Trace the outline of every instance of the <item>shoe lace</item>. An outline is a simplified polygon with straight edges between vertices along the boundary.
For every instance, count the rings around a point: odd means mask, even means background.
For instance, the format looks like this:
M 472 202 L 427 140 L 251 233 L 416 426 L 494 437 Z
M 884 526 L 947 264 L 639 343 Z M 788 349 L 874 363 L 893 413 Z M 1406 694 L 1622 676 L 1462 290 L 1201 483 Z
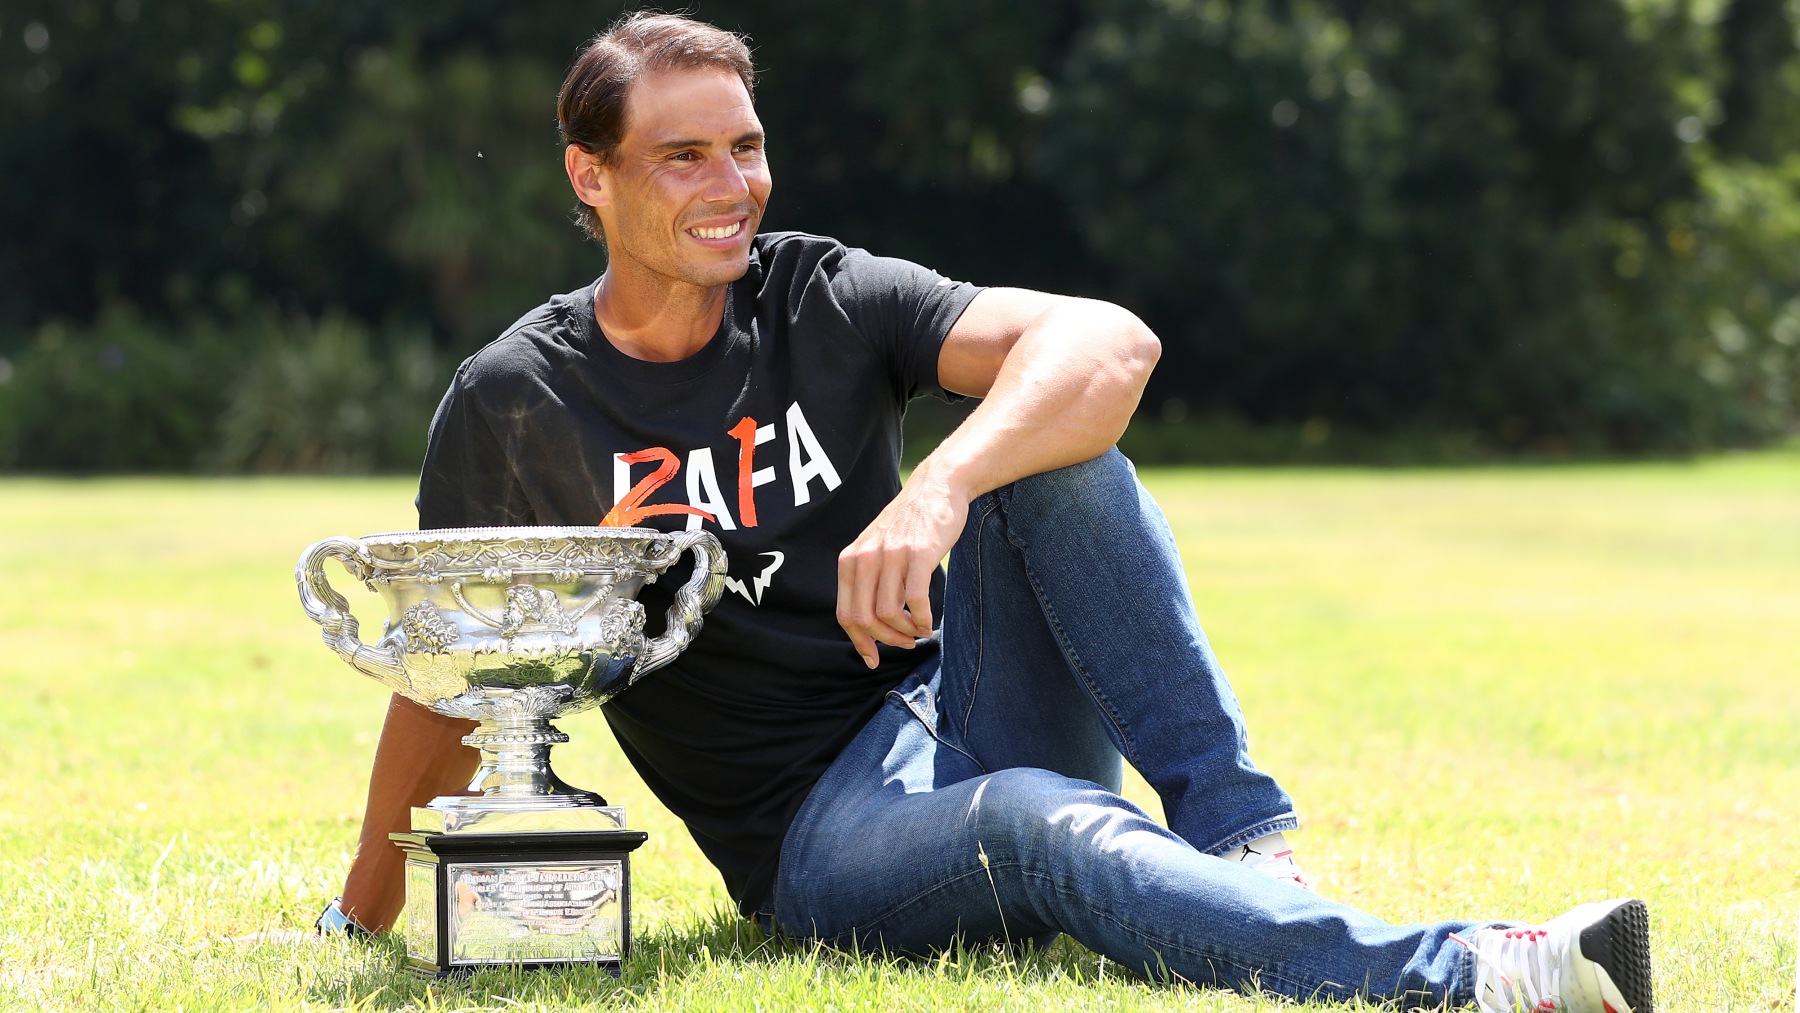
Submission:
M 1559 998 L 1562 969 L 1553 946 L 1544 941 L 1550 932 L 1541 928 L 1521 927 L 1486 931 L 1477 935 L 1477 943 L 1451 932 L 1449 938 L 1469 949 L 1477 960 L 1477 1006 L 1486 1013 L 1549 1013 L 1563 1009 Z M 1504 1005 L 1496 1007 L 1489 996 L 1497 996 Z

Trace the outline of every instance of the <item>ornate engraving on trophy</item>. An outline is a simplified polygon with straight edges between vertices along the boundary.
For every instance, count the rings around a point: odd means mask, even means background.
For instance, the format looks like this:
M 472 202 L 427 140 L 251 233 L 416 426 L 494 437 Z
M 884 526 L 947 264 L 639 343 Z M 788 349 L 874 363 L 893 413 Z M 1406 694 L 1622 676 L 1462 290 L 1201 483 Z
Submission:
M 420 602 L 411 606 L 402 614 L 401 629 L 410 642 L 417 644 L 421 650 L 431 653 L 441 653 L 460 639 L 460 634 L 430 602 Z

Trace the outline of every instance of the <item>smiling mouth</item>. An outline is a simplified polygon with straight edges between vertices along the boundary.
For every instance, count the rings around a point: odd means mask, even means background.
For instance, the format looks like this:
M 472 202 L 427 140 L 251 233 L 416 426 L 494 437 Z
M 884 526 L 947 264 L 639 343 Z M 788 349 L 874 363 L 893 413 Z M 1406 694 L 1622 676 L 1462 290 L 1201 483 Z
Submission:
M 710 228 L 690 228 L 686 230 L 690 235 L 700 239 L 724 239 L 731 238 L 739 234 L 742 230 L 744 222 L 741 220 L 730 225 Z

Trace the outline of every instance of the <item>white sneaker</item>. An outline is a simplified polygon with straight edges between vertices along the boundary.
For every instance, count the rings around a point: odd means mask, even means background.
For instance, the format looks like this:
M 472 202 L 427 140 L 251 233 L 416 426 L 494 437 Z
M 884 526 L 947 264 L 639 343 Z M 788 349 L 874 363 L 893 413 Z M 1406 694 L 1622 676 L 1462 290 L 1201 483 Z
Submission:
M 342 909 L 341 903 L 342 897 L 333 899 L 320 914 L 314 924 L 314 933 L 319 936 L 332 936 L 341 935 L 349 938 L 365 940 L 373 938 L 374 934 Z
M 1477 960 L 1476 1005 L 1484 1013 L 1653 1013 L 1647 908 L 1640 900 L 1613 900 L 1585 904 L 1540 925 L 1479 929 L 1472 940 L 1453 934 L 1451 938 L 1474 951 Z
M 1271 879 L 1289 884 L 1310 892 L 1314 892 L 1312 886 L 1305 876 L 1283 834 L 1275 833 L 1240 846 L 1225 857 L 1252 868 Z

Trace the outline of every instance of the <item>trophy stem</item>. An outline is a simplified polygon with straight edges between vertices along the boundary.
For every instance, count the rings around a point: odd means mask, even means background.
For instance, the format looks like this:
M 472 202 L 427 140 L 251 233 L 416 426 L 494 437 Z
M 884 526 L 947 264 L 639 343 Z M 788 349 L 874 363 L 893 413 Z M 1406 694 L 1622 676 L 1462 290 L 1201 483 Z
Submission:
M 481 751 L 480 765 L 468 789 L 490 799 L 526 799 L 556 796 L 568 799 L 582 798 L 586 804 L 607 805 L 606 801 L 597 794 L 574 788 L 561 780 L 551 768 L 549 753 L 554 745 L 569 741 L 569 736 L 554 727 L 546 716 L 523 714 L 504 714 L 484 718 L 475 732 L 463 737 L 462 742 Z

